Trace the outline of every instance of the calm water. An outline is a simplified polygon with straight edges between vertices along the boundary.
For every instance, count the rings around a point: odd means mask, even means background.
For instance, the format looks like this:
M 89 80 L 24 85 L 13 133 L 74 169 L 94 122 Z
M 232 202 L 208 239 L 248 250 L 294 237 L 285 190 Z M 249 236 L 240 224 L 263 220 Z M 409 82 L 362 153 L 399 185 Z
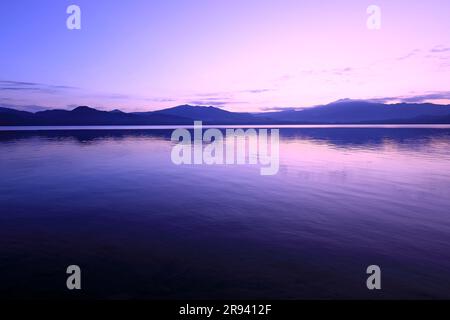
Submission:
M 443 127 L 311 128 L 285 128 L 281 129 L 280 172 L 275 176 L 260 176 L 258 166 L 174 166 L 170 159 L 170 130 L 115 130 L 111 129 L 42 131 L 0 131 L 0 296 L 15 298 L 147 298 L 152 299 L 207 298 L 293 299 L 316 298 L 450 298 L 450 129 Z M 79 264 L 83 271 L 83 293 L 69 293 L 65 288 L 67 265 Z M 382 292 L 369 292 L 366 288 L 366 268 L 374 263 L 382 267 Z

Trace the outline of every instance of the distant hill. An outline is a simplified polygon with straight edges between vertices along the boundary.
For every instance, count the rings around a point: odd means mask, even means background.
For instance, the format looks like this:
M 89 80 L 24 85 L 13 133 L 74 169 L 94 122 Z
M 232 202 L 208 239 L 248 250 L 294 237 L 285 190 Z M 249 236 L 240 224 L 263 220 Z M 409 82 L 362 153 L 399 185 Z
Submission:
M 258 118 L 249 113 L 237 113 L 231 112 L 217 108 L 213 107 L 198 106 L 184 105 L 175 107 L 154 112 L 156 114 L 175 116 L 179 116 L 185 118 L 194 119 L 198 121 L 202 121 L 208 123 L 252 123 L 259 122 Z
M 14 125 L 39 126 L 44 125 L 48 126 L 55 125 L 65 126 L 88 125 L 192 125 L 194 121 L 202 121 L 206 124 L 302 124 L 348 124 L 377 123 L 381 124 L 398 123 L 435 123 L 450 124 L 450 105 L 438 105 L 426 103 L 422 104 L 409 104 L 403 103 L 389 105 L 367 101 L 347 100 L 341 100 L 330 104 L 299 110 L 259 113 L 235 113 L 212 107 L 184 105 L 158 111 L 148 112 L 127 113 L 120 110 L 106 111 L 97 110 L 86 106 L 78 107 L 70 111 L 66 110 L 48 110 L 34 113 L 7 108 L 0 108 L 0 126 Z
M 432 118 L 437 122 L 441 118 L 448 123 L 447 117 L 450 115 L 450 105 L 437 105 L 428 103 L 420 104 L 408 104 L 404 103 L 396 104 L 389 104 L 373 103 L 368 101 L 346 100 L 341 100 L 336 102 L 325 105 L 318 106 L 297 111 L 292 110 L 266 113 L 259 113 L 260 116 L 268 117 L 278 121 L 288 121 L 298 123 L 362 123 L 367 122 L 378 123 L 382 123 L 399 121 L 404 122 L 413 121 L 421 119 Z
M 156 124 L 161 125 L 178 124 L 180 125 L 193 123 L 190 119 L 174 116 L 152 113 L 142 115 L 120 112 L 116 110 L 109 112 L 105 111 L 101 111 L 91 108 L 82 106 L 71 111 L 63 110 L 50 110 L 33 113 L 13 110 L 13 109 L 0 108 L 0 125 L 43 125 L 47 126 L 54 125 L 68 126 L 87 125 L 151 125 Z

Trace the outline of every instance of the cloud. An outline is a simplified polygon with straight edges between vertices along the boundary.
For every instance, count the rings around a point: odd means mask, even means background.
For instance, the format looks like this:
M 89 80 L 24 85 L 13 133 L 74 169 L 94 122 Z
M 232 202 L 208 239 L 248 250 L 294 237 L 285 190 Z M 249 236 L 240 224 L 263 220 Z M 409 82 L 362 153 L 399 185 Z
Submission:
M 358 69 L 356 69 L 352 67 L 343 67 L 339 68 L 334 68 L 326 69 L 312 70 L 314 69 L 303 70 L 299 73 L 309 75 L 318 75 L 329 74 L 341 76 L 347 74 L 349 74 L 357 70 Z
M 265 107 L 260 109 L 263 111 L 297 111 L 301 109 L 302 108 L 286 107 Z
M 374 103 L 386 103 L 398 101 L 398 98 L 396 97 L 384 97 L 382 98 L 375 98 L 364 100 L 366 101 Z
M 436 46 L 432 49 L 429 51 L 432 53 L 437 53 L 450 52 L 450 47 L 446 47 L 441 45 L 437 45 L 439 46 Z
M 415 49 L 413 50 L 407 54 L 403 56 L 397 58 L 396 60 L 400 61 L 405 60 L 406 60 L 415 56 L 420 53 L 421 50 L 419 49 Z
M 450 91 L 446 91 L 448 92 L 440 92 L 432 93 L 421 95 L 411 97 L 407 97 L 402 99 L 403 102 L 414 103 L 418 103 L 423 102 L 429 100 L 444 100 L 449 99 L 450 101 Z
M 258 94 L 272 91 L 272 89 L 254 89 L 252 90 L 243 90 L 242 93 L 245 93 Z
M 289 74 L 285 74 L 283 75 L 277 79 L 275 80 L 280 81 L 288 81 L 296 77 L 293 76 L 295 75 Z
M 325 69 L 324 72 L 329 72 L 335 75 L 339 75 L 340 76 L 351 73 L 354 69 L 350 67 L 347 67 L 343 68 L 338 68 L 327 71 Z
M 203 106 L 207 105 L 210 106 L 223 107 L 230 103 L 228 102 L 230 101 L 219 101 L 201 100 L 194 100 L 196 101 L 191 101 L 187 104 L 194 105 L 198 105 Z
M 0 107 L 17 110 L 31 112 L 36 112 L 48 110 L 48 108 L 46 107 L 35 105 L 16 105 L 4 104 L 0 104 Z
M 144 99 L 145 101 L 156 102 L 173 102 L 177 101 L 177 100 L 170 98 L 148 98 Z
M 68 90 L 79 89 L 76 87 L 61 85 L 53 85 L 31 82 L 27 82 L 7 80 L 0 80 L 0 91 L 28 91 L 43 92 L 50 93 L 63 90 Z
M 429 51 L 425 58 L 437 60 L 441 62 L 439 67 L 446 68 L 450 65 L 446 62 L 450 60 L 450 47 L 441 45 L 438 45 L 429 50 Z
M 211 93 L 199 93 L 194 96 L 199 97 L 216 97 L 214 96 L 224 95 L 224 93 L 218 92 L 211 92 L 213 93 L 209 92 Z
M 191 100 L 187 103 L 191 105 L 208 106 L 213 106 L 221 108 L 231 103 L 233 103 L 230 93 L 218 92 L 214 92 L 212 93 L 200 93 L 193 95 L 193 96 L 192 100 Z
M 103 96 L 109 99 L 116 100 L 124 100 L 132 98 L 128 95 L 122 94 L 110 94 L 108 95 Z
M 241 100 L 236 100 L 230 97 L 226 96 L 221 96 L 223 97 L 217 96 L 219 97 L 213 97 L 202 99 L 192 99 L 194 100 L 188 102 L 188 104 L 203 105 L 214 106 L 219 107 L 223 107 L 234 104 L 246 104 L 249 102 L 239 101 Z
M 209 98 L 206 98 L 202 100 L 209 101 L 219 101 L 223 100 L 225 101 L 229 101 L 232 99 L 228 97 L 213 97 Z
M 422 103 L 427 101 L 440 100 L 450 100 L 450 91 L 442 91 L 440 92 L 431 92 L 420 95 L 408 96 L 381 97 L 379 98 L 368 99 L 367 101 L 378 103 L 391 103 L 395 102 L 414 103 Z

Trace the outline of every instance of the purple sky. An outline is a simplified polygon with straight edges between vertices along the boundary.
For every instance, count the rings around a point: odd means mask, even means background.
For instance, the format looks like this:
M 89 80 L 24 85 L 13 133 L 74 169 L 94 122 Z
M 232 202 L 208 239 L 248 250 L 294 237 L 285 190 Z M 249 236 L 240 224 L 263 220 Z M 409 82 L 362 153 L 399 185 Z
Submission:
M 343 98 L 362 99 L 377 99 L 388 102 L 396 101 L 450 103 L 450 1 L 403 1 L 399 0 L 379 1 L 349 0 L 345 1 L 257 0 L 188 0 L 166 1 L 130 0 L 126 1 L 102 0 L 5 0 L 0 2 L 0 91 L 0 105 L 34 105 L 55 108 L 70 108 L 75 105 L 86 105 L 107 110 L 119 108 L 126 111 L 153 110 L 185 103 L 218 106 L 233 111 L 256 111 L 290 107 L 303 107 L 326 103 Z M 72 4 L 80 5 L 82 12 L 82 30 L 66 29 L 66 7 Z M 377 4 L 382 10 L 381 30 L 369 30 L 366 25 L 368 17 L 366 10 L 370 4 Z

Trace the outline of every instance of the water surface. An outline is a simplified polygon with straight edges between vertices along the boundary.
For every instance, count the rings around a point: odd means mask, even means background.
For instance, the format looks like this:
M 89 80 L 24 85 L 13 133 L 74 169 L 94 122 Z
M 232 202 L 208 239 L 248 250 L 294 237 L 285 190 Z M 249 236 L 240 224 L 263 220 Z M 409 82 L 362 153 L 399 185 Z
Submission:
M 260 176 L 259 166 L 175 166 L 170 159 L 172 130 L 165 128 L 78 128 L 71 130 L 27 129 L 12 128 L 0 132 L 0 258 L 0 296 L 12 298 L 108 298 L 187 299 L 240 298 L 244 299 L 368 298 L 450 298 L 450 128 L 443 126 L 406 126 L 370 127 L 312 126 L 281 129 L 280 170 L 277 176 Z M 83 272 L 83 293 L 67 293 L 65 269 L 70 264 L 79 264 Z M 366 288 L 366 267 L 373 264 L 382 267 L 382 292 L 369 292 Z

